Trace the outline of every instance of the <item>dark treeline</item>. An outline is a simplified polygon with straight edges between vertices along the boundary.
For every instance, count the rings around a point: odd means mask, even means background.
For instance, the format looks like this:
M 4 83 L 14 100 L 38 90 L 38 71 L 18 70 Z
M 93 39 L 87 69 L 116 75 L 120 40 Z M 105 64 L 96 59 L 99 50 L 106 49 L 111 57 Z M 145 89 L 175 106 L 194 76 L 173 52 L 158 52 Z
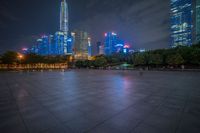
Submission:
M 81 68 L 96 68 L 103 67 L 116 66 L 121 64 L 126 63 L 133 65 L 135 68 L 139 67 L 158 68 L 179 68 L 184 66 L 184 68 L 199 68 L 200 66 L 200 44 L 196 45 L 194 45 L 190 47 L 184 46 L 180 46 L 175 48 L 169 49 L 162 49 L 149 51 L 141 53 L 125 54 L 121 53 L 119 54 L 115 54 L 111 56 L 103 56 L 105 55 L 97 56 L 96 55 L 95 60 L 91 61 L 86 60 L 84 61 L 77 61 L 75 64 L 76 67 Z

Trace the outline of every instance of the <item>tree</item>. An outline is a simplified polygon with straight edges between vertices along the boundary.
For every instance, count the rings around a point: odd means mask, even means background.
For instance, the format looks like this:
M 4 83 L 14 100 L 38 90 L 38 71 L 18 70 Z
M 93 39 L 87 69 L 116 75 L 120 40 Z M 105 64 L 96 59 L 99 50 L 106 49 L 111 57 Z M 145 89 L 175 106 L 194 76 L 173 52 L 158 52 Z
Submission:
M 106 58 L 102 57 L 97 57 L 95 61 L 94 62 L 95 67 L 105 67 L 107 65 L 107 61 Z
M 30 54 L 26 55 L 24 63 L 31 64 L 42 63 L 46 62 L 45 61 L 44 57 L 39 55 L 33 54 Z
M 18 62 L 18 53 L 17 52 L 9 51 L 5 53 L 2 55 L 2 63 L 5 64 L 13 64 Z
M 163 62 L 162 55 L 158 54 L 150 54 L 149 57 L 149 64 L 152 65 L 161 65 Z
M 2 62 L 2 55 L 0 55 L 0 65 Z
M 191 58 L 192 58 L 190 62 L 192 63 L 190 64 L 196 65 L 200 65 L 200 48 L 198 49 L 194 48 L 191 53 Z
M 75 66 L 78 68 L 84 67 L 83 66 L 83 61 L 79 60 L 75 62 Z
M 182 56 L 178 53 L 174 55 L 169 55 L 167 58 L 167 63 L 170 65 L 174 65 L 172 66 L 176 65 L 175 66 L 184 64 L 184 60 Z
M 134 65 L 138 66 L 141 65 L 145 65 L 146 64 L 145 57 L 143 53 L 138 53 L 134 56 L 133 63 L 134 61 Z

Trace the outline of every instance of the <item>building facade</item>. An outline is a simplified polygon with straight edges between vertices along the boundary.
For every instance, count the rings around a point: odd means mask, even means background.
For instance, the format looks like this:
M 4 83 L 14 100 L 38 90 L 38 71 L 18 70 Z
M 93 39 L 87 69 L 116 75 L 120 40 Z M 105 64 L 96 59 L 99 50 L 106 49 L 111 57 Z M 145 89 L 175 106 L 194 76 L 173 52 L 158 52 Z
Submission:
M 105 33 L 105 39 L 104 50 L 104 54 L 107 55 L 111 55 L 115 53 L 118 53 L 123 52 L 124 42 L 123 40 L 119 39 L 119 38 L 116 33 L 112 32 L 107 32 L 109 33 Z
M 92 55 L 92 48 L 91 39 L 92 38 L 88 37 L 88 56 L 91 57 Z
M 110 55 L 114 53 L 115 51 L 115 46 L 117 43 L 117 34 L 113 32 L 107 32 L 109 33 L 105 33 L 105 38 L 104 51 L 105 55 Z
M 64 49 L 65 45 L 64 44 L 65 40 L 65 36 L 63 32 L 56 32 L 54 37 L 54 41 L 55 49 L 54 48 L 55 54 L 53 55 L 64 55 L 64 51 L 65 47 Z
M 196 17 L 196 41 L 199 42 L 200 42 L 200 0 L 197 0 L 196 3 L 196 13 L 195 11 Z
M 87 32 L 81 31 L 76 30 L 76 31 L 73 32 L 72 35 L 74 42 L 73 41 L 73 46 L 74 56 L 76 60 L 84 60 L 88 59 L 89 54 L 88 51 L 89 44 L 91 44 L 90 41 L 91 41 Z
M 195 43 L 199 41 L 200 41 L 198 36 L 199 32 L 199 0 L 171 0 L 171 47 L 184 46 L 190 46 Z
M 103 44 L 101 42 L 97 42 L 96 45 L 97 47 L 96 50 L 98 56 L 100 52 L 100 46 Z
M 68 5 L 66 1 L 67 0 L 62 0 L 60 10 L 60 32 L 62 32 L 64 36 L 63 45 L 64 45 L 63 48 L 63 53 L 61 54 L 66 55 L 68 54 L 67 43 L 69 28 L 69 24 L 68 9 Z

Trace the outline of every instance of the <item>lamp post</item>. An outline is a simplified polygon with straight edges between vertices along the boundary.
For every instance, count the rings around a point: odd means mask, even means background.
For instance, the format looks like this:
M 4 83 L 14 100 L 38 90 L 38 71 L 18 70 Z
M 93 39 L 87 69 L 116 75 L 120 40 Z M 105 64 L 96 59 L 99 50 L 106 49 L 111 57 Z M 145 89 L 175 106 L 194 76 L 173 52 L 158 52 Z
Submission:
M 18 55 L 18 59 L 21 66 L 21 62 L 24 57 L 23 55 L 19 53 Z

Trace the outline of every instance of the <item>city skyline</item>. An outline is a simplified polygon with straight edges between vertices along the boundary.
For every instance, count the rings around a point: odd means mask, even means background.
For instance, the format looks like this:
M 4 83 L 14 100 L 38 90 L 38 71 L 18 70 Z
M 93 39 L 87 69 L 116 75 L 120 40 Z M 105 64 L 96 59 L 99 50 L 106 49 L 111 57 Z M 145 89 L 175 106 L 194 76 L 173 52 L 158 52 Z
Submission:
M 164 48 L 168 47 L 169 43 L 169 9 L 170 1 L 166 2 L 165 1 L 163 5 L 159 5 L 163 8 L 157 6 L 156 1 L 151 1 L 147 3 L 144 1 L 133 1 L 127 0 L 124 3 L 122 0 L 118 0 L 111 4 L 105 1 L 100 2 L 99 0 L 93 1 L 88 0 L 85 3 L 77 0 L 74 1 L 68 0 L 69 10 L 69 16 L 70 22 L 69 26 L 71 30 L 75 29 L 79 29 L 83 30 L 88 31 L 91 36 L 93 42 L 91 43 L 96 44 L 96 41 L 103 41 L 103 35 L 105 32 L 114 31 L 116 32 L 131 44 L 135 48 L 150 48 L 154 49 L 159 48 Z M 19 49 L 23 47 L 28 47 L 29 43 L 32 37 L 41 33 L 52 33 L 58 29 L 58 25 L 59 11 L 60 3 L 52 1 L 33 1 L 27 2 L 22 0 L 20 6 L 21 10 L 15 8 L 11 8 L 13 4 L 10 0 L 6 1 L 3 0 L 1 6 L 1 10 L 6 10 L 4 11 L 10 12 L 10 16 L 14 16 L 19 19 L 11 20 L 5 13 L 1 13 L 1 19 L 2 17 L 1 26 L 1 33 L 0 33 L 2 37 L 1 42 L 1 52 L 9 49 L 13 50 Z M 27 8 L 29 2 L 33 7 Z M 141 9 L 148 8 L 148 12 Z M 32 8 L 38 6 L 36 11 Z M 124 6 L 118 7 L 123 3 Z M 161 10 L 159 14 L 156 11 Z M 5 20 L 2 16 L 6 16 Z M 10 25 L 8 27 L 2 25 Z M 142 22 L 138 23 L 139 19 Z M 152 13 L 151 17 L 148 16 Z M 151 22 L 151 25 L 147 24 Z M 11 29 L 15 29 L 14 31 Z

